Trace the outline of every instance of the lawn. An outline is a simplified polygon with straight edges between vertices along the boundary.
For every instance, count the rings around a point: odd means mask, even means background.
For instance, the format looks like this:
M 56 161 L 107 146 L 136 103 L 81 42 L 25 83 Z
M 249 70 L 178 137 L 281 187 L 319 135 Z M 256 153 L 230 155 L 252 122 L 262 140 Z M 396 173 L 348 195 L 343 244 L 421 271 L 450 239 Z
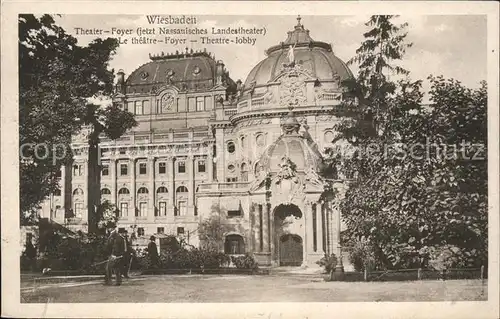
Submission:
M 82 302 L 86 303 L 99 302 L 213 302 L 304 302 L 367 301 L 450 301 L 487 300 L 487 285 L 482 286 L 481 280 L 420 281 L 402 282 L 325 282 L 320 278 L 312 276 L 248 276 L 226 275 L 164 275 L 139 277 L 127 280 L 119 287 L 102 285 L 101 281 L 67 282 L 38 284 L 33 291 L 33 284 L 23 283 L 21 294 L 22 302 L 43 303 L 50 302 L 59 303 Z

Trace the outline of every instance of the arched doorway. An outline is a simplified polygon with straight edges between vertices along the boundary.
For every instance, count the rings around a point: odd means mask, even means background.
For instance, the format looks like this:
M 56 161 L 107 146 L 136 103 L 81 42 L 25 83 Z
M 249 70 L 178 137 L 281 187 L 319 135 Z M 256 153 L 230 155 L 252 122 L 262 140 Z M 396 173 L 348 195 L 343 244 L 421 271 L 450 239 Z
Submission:
M 283 204 L 276 207 L 274 211 L 274 222 L 275 238 L 274 236 L 275 249 L 273 255 L 273 260 L 280 266 L 300 266 L 303 262 L 303 242 L 302 237 L 297 234 L 302 234 L 303 226 L 303 214 L 298 206 L 291 204 L 285 205 Z
M 279 254 L 279 260 L 280 266 L 301 266 L 303 259 L 303 246 L 302 239 L 300 236 L 292 234 L 286 234 L 280 237 Z

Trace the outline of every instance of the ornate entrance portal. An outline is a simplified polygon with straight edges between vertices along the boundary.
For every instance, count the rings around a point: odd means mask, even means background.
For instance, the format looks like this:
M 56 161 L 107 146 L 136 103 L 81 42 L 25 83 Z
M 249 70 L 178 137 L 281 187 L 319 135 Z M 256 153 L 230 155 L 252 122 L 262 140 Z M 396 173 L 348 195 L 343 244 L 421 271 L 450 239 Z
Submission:
M 279 251 L 279 266 L 301 266 L 303 259 L 303 248 L 302 239 L 299 235 L 288 234 L 281 236 L 280 240 Z

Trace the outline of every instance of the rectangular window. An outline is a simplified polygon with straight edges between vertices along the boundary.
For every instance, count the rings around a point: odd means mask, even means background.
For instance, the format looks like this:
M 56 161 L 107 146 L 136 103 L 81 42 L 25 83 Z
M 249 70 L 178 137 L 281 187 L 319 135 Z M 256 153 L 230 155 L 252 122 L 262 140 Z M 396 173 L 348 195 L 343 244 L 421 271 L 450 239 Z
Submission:
M 144 114 L 143 105 L 141 101 L 136 101 L 135 104 L 135 114 L 138 115 L 142 115 Z
M 166 163 L 164 162 L 160 162 L 159 165 L 159 174 L 166 174 Z
M 152 113 L 150 109 L 150 105 L 149 100 L 146 100 L 142 101 L 143 114 L 148 114 Z
M 125 155 L 126 154 L 126 150 L 124 149 L 120 149 L 119 151 L 120 155 Z
M 109 174 L 109 165 L 105 164 L 102 165 L 102 171 L 101 169 L 102 176 L 108 176 Z
M 144 236 L 145 234 L 144 228 L 143 227 L 139 227 L 138 226 L 137 231 L 138 236 Z
M 187 212 L 187 202 L 185 201 L 179 201 L 178 204 L 178 216 L 186 216 Z
M 205 162 L 206 161 L 198 161 L 198 172 L 204 172 L 206 171 Z
M 141 175 L 145 175 L 147 173 L 146 164 L 147 163 L 139 163 L 139 174 Z
M 196 98 L 196 111 L 203 111 L 205 110 L 205 106 L 204 99 L 203 97 L 200 97 Z
M 83 203 L 75 203 L 75 210 L 74 208 L 75 213 L 75 217 L 80 217 L 78 218 L 82 217 L 83 213 Z
M 178 163 L 178 173 L 185 173 L 186 171 L 185 162 L 182 161 Z
M 159 202 L 159 216 L 166 216 L 166 202 Z
M 196 102 L 195 98 L 188 98 L 188 111 L 191 112 L 196 110 Z
M 124 217 L 128 216 L 128 203 L 120 203 L 120 217 Z
M 228 210 L 228 218 L 238 217 L 242 217 L 240 216 L 242 215 L 240 210 Z
M 121 176 L 125 176 L 128 175 L 128 165 L 126 164 L 120 164 L 120 172 Z
M 139 205 L 139 216 L 143 217 L 147 216 L 147 202 L 140 202 Z
M 157 227 L 157 234 L 164 234 L 164 227 Z
M 237 182 L 237 178 L 235 177 L 229 177 L 231 178 L 226 178 L 226 181 L 230 183 L 233 182 Z
M 74 165 L 73 168 L 73 175 L 76 176 L 82 176 L 83 174 L 83 166 L 81 165 Z
M 184 235 L 184 227 L 177 227 L 177 233 L 178 237 L 180 235 Z

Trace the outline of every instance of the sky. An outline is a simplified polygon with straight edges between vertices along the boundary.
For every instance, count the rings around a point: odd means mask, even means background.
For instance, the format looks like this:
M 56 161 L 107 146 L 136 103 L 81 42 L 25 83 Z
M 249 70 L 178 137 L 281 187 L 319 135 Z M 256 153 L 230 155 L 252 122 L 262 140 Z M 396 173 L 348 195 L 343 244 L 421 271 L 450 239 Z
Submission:
M 407 51 L 401 65 L 410 71 L 411 80 L 425 79 L 430 75 L 442 75 L 446 78 L 453 78 L 472 88 L 477 88 L 480 81 L 487 79 L 487 31 L 486 16 L 476 15 L 413 15 L 397 17 L 397 22 L 407 22 L 408 41 L 414 44 Z M 207 28 L 241 27 L 250 28 L 265 28 L 266 35 L 257 35 L 255 45 L 231 44 L 220 44 L 204 45 L 200 42 L 193 44 L 188 41 L 188 45 L 146 44 L 122 44 L 109 65 L 116 70 L 123 69 L 127 76 L 141 65 L 149 61 L 149 54 L 168 53 L 185 50 L 186 46 L 195 50 L 206 49 L 224 62 L 232 79 L 245 81 L 246 76 L 257 63 L 266 57 L 264 50 L 286 39 L 287 31 L 291 31 L 297 23 L 296 16 L 236 16 L 196 16 L 197 24 L 190 27 Z M 310 35 L 314 40 L 332 43 L 334 54 L 346 62 L 354 56 L 356 50 L 363 40 L 363 33 L 369 29 L 364 24 L 370 16 L 301 16 L 301 23 L 310 31 Z M 85 45 L 96 37 L 95 35 L 77 35 L 75 28 L 123 29 L 130 28 L 135 31 L 137 27 L 151 27 L 145 15 L 64 15 L 56 18 L 56 22 L 68 32 L 76 37 L 80 45 Z M 358 70 L 356 66 L 352 64 L 351 71 L 356 75 Z M 156 39 L 163 39 L 164 35 L 157 35 Z M 428 91 L 429 85 L 424 83 L 424 89 Z

